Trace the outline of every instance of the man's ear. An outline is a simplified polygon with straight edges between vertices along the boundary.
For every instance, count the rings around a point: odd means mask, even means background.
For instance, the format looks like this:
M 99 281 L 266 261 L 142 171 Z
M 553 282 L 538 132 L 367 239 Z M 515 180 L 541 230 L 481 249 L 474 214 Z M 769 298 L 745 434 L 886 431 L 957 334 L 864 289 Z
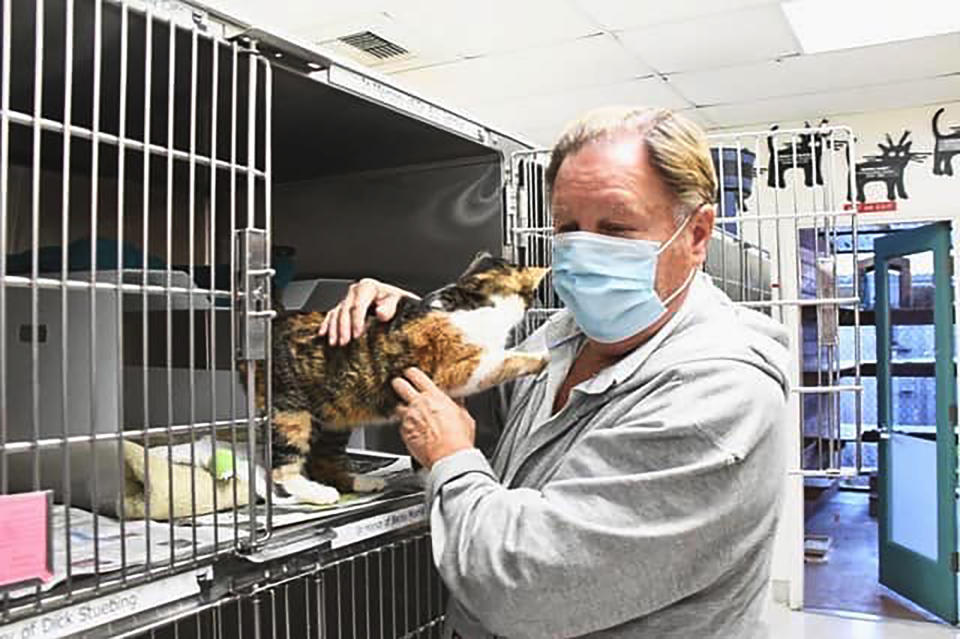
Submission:
M 704 204 L 691 214 L 692 218 L 690 222 L 691 228 L 691 254 L 697 264 L 702 264 L 706 261 L 708 245 L 714 229 L 715 214 L 715 206 L 712 204 Z

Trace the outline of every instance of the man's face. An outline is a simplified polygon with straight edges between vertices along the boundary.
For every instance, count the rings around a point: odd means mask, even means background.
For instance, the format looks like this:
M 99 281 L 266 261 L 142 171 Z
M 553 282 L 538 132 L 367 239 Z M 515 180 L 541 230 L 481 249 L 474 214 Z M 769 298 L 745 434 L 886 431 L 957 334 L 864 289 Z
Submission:
M 676 201 L 648 161 L 646 150 L 640 135 L 625 134 L 611 139 L 591 143 L 565 158 L 557 174 L 551 196 L 555 233 L 582 231 L 623 238 L 665 242 L 677 230 Z M 655 287 L 662 300 L 683 284 L 691 271 L 703 262 L 713 220 L 712 207 L 702 207 L 684 230 L 658 258 Z M 670 306 L 671 311 L 676 309 L 684 296 L 680 295 Z

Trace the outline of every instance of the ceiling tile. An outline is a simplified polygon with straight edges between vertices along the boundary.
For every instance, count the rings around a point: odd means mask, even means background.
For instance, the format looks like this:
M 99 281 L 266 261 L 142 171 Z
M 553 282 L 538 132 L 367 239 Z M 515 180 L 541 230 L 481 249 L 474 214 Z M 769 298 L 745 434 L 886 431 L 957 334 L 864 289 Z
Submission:
M 798 53 L 799 49 L 789 25 L 779 5 L 758 6 L 732 12 L 707 16 L 675 23 L 620 32 L 616 35 L 627 48 L 637 53 L 645 62 L 658 71 L 665 73 L 731 66 L 773 59 L 785 54 Z
M 837 119 L 837 115 L 876 111 L 943 102 L 953 100 L 960 94 L 960 74 L 949 76 L 798 96 L 785 97 L 734 104 L 706 107 L 699 109 L 717 124 L 716 128 L 741 127 L 747 125 L 766 125 L 779 122 L 814 121 L 826 116 L 841 124 L 843 119 Z
M 453 63 L 412 70 L 395 74 L 399 81 L 410 86 L 439 95 L 443 95 L 456 102 L 469 105 L 494 102 L 512 98 L 562 92 L 575 88 L 603 84 L 610 84 L 652 74 L 651 70 L 640 62 L 610 35 L 602 34 L 561 44 L 516 52 L 461 60 Z
M 678 73 L 670 76 L 670 81 L 681 94 L 699 106 L 744 102 L 768 98 L 848 89 L 875 84 L 912 80 L 942 75 L 960 70 L 960 33 L 872 47 L 789 58 L 757 64 L 705 71 Z
M 572 0 L 576 5 L 599 25 L 611 30 L 621 30 L 687 20 L 707 15 L 728 12 L 750 6 L 775 3 L 775 0 L 674 0 L 667 2 L 660 0 Z
M 278 28 L 288 33 L 299 35 L 306 34 L 324 25 L 333 23 L 356 16 L 376 13 L 384 11 L 399 0 L 353 0 L 346 2 L 339 0 L 284 0 L 280 2 L 265 2 L 261 0 L 204 0 L 204 4 L 240 19 L 249 21 L 260 27 L 270 26 Z
M 592 21 L 570 4 L 553 0 L 487 0 L 481 4 L 443 0 L 404 0 L 393 5 L 387 12 L 400 22 L 423 33 L 436 41 L 455 46 L 463 56 L 474 56 L 497 52 L 529 48 L 544 44 L 582 37 L 598 31 Z
M 672 91 L 669 86 L 659 79 L 640 79 L 610 85 L 590 87 L 562 93 L 522 98 L 495 103 L 470 106 L 473 113 L 494 125 L 500 125 L 520 132 L 540 140 L 545 136 L 555 138 L 566 124 L 592 108 L 622 104 L 658 106 L 680 110 L 687 109 L 690 105 Z

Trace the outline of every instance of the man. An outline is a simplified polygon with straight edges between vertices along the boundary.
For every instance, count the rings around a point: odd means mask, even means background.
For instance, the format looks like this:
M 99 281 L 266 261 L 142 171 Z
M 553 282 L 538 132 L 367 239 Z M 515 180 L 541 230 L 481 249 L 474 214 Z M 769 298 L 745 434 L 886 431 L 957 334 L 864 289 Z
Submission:
M 714 223 L 715 178 L 703 132 L 681 116 L 657 109 L 608 109 L 594 112 L 569 127 L 553 151 L 547 175 L 555 227 L 553 257 L 554 286 L 567 307 L 527 340 L 524 349 L 549 348 L 552 362 L 544 373 L 501 390 L 502 403 L 496 416 L 505 427 L 491 465 L 474 446 L 474 419 L 416 369 L 393 383 L 405 403 L 401 433 L 412 455 L 430 470 L 426 492 L 436 565 L 451 592 L 444 637 L 570 637 L 731 638 L 759 636 L 784 467 L 782 448 L 788 350 L 784 329 L 765 315 L 735 306 L 700 272 Z M 324 327 L 332 342 L 342 343 L 360 331 L 367 308 L 374 303 L 382 320 L 390 317 L 402 291 L 366 279 L 355 286 Z

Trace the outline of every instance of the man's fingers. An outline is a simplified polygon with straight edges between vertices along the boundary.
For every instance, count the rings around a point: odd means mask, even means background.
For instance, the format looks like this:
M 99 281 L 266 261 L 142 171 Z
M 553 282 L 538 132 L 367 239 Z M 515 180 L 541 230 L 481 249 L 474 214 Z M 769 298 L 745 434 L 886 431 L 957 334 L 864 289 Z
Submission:
M 422 392 L 439 391 L 439 389 L 430 377 L 420 369 L 416 367 L 405 369 L 404 373 L 405 377 L 409 380 L 418 391 Z
M 329 344 L 332 345 L 336 344 L 338 337 L 339 324 L 340 306 L 338 305 L 331 310 L 327 315 L 324 320 L 326 324 L 326 331 Z
M 318 330 L 318 335 L 322 337 L 322 336 L 326 335 L 330 317 L 329 311 L 324 317 Z
M 402 378 L 394 378 L 391 383 L 393 390 L 399 395 L 403 401 L 409 403 L 415 400 L 420 394 L 415 387 L 406 380 Z
M 348 343 L 351 338 L 351 319 L 350 312 L 355 296 L 352 291 L 341 304 L 337 321 L 338 325 L 337 344 L 342 346 Z
M 393 318 L 396 313 L 396 309 L 400 298 L 398 295 L 385 295 L 377 300 L 376 313 L 379 320 L 385 322 Z
M 373 303 L 377 293 L 376 287 L 362 281 L 357 287 L 357 293 L 350 308 L 353 333 L 354 337 L 360 336 L 363 332 L 367 311 Z

